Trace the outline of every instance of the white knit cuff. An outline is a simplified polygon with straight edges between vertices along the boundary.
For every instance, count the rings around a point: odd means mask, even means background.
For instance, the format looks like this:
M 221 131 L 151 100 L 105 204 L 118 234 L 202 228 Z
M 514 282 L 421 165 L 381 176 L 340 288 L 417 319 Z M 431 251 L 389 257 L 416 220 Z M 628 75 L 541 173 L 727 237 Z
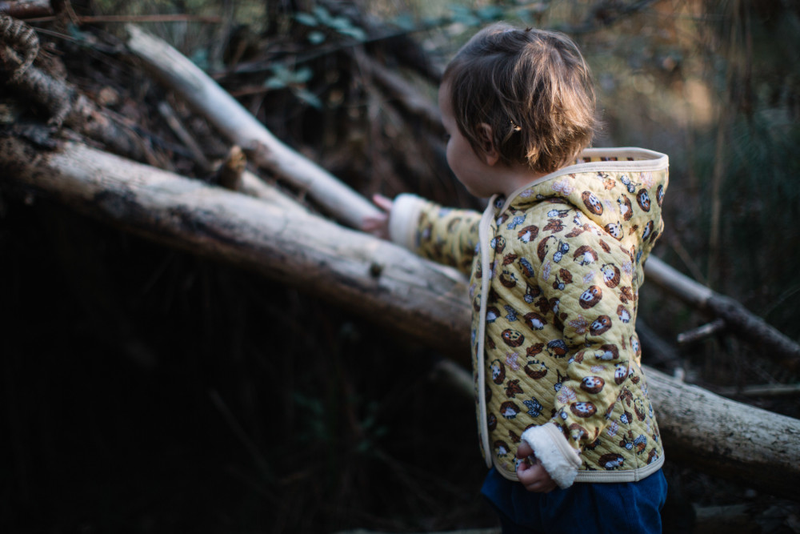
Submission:
M 416 239 L 415 239 L 420 212 L 425 202 L 422 198 L 409 194 L 401 194 L 394 199 L 389 222 L 389 235 L 392 242 L 412 251 L 416 249 Z
M 547 472 L 560 488 L 564 489 L 572 485 L 578 472 L 581 462 L 577 452 L 573 449 L 555 425 L 549 423 L 544 425 L 530 428 L 522 434 L 521 439 L 529 444 Z

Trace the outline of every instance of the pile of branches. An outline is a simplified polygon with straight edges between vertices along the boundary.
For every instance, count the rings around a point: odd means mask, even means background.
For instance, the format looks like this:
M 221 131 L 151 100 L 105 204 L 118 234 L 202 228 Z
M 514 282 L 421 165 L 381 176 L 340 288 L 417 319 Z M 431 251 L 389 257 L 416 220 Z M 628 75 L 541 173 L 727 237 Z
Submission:
M 432 98 L 441 71 L 407 34 L 381 25 L 335 3 L 318 2 L 318 9 L 288 18 L 289 31 L 267 30 L 269 40 L 248 38 L 247 32 L 230 32 L 222 68 L 207 74 L 168 44 L 134 25 L 127 25 L 121 38 L 105 32 L 91 14 L 76 13 L 69 5 L 22 1 L 0 5 L 0 83 L 4 88 L 0 159 L 4 191 L 18 199 L 43 197 L 125 231 L 192 254 L 231 264 L 309 293 L 368 318 L 390 332 L 406 336 L 464 363 L 469 317 L 463 278 L 352 229 L 377 209 L 364 199 L 376 191 L 391 196 L 409 190 L 440 201 L 478 208 L 446 168 L 438 112 Z M 800 421 L 735 402 L 649 368 L 650 383 L 670 460 L 768 492 L 791 497 L 800 481 Z M 648 279 L 714 320 L 705 332 L 729 329 L 791 370 L 798 370 L 800 347 L 730 299 L 710 291 L 652 257 L 647 268 Z M 440 370 L 468 396 L 473 388 L 463 369 L 447 363 Z M 662 369 L 679 369 L 679 358 L 668 347 L 658 352 Z M 50 33 L 75 36 L 56 45 L 38 37 Z M 309 49 L 296 43 L 317 43 Z

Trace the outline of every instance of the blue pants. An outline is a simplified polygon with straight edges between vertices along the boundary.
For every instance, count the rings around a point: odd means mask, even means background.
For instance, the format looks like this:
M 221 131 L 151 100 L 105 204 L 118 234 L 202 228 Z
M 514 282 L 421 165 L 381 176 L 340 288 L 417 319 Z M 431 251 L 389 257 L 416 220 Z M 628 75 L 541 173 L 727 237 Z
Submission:
M 549 493 L 528 492 L 519 482 L 509 481 L 492 468 L 484 481 L 482 493 L 499 513 L 503 534 L 528 534 L 558 532 L 646 534 L 662 533 L 660 511 L 666 499 L 667 483 L 661 470 L 638 482 L 616 483 L 576 483 L 566 489 L 557 489 Z

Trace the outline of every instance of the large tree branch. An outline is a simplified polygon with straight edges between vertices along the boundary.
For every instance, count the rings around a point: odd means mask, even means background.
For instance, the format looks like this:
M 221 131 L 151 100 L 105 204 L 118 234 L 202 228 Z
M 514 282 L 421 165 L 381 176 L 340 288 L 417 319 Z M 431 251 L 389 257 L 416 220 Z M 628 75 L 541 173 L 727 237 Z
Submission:
M 139 164 L 70 142 L 51 152 L 40 151 L 15 138 L 0 139 L 0 174 L 8 182 L 43 193 L 77 210 L 153 240 L 220 261 L 241 266 L 353 310 L 388 329 L 462 358 L 467 354 L 470 308 L 462 279 L 451 276 L 405 250 L 298 210 L 291 210 Z M 667 454 L 697 468 L 772 493 L 795 496 L 800 480 L 800 421 L 725 399 L 697 387 L 686 385 L 648 368 L 650 394 L 657 408 Z

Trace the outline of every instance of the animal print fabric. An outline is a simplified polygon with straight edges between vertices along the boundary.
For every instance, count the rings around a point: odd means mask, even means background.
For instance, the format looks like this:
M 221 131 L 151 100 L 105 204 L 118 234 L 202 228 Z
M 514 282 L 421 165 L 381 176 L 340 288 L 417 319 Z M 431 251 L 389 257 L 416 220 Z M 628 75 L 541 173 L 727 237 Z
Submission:
M 641 149 L 589 149 L 576 164 L 533 183 L 506 198 L 493 197 L 483 218 L 485 242 L 480 242 L 481 215 L 471 211 L 446 209 L 432 203 L 420 204 L 416 239 L 417 253 L 470 274 L 469 296 L 473 306 L 472 337 L 473 366 L 477 396 L 479 437 L 483 453 L 505 478 L 516 479 L 516 452 L 522 432 L 533 426 L 553 424 L 582 459 L 576 481 L 610 482 L 642 479 L 663 464 L 663 453 L 656 419 L 641 366 L 641 349 L 634 327 L 638 309 L 639 288 L 644 280 L 643 263 L 663 229 L 661 207 L 668 182 L 668 157 Z

